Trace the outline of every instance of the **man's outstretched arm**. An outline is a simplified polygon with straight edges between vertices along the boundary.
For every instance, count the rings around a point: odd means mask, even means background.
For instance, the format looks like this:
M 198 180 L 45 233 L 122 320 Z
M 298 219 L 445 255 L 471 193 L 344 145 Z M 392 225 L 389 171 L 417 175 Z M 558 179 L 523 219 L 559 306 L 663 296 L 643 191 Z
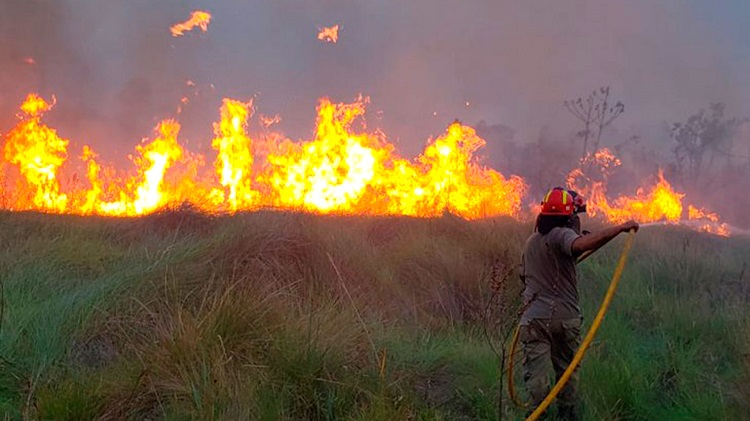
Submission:
M 637 231 L 639 227 L 638 223 L 632 220 L 622 224 L 606 228 L 600 231 L 578 237 L 572 244 L 572 252 L 575 257 L 577 257 L 588 251 L 593 252 L 597 250 L 613 239 L 622 232 L 626 232 L 632 230 Z

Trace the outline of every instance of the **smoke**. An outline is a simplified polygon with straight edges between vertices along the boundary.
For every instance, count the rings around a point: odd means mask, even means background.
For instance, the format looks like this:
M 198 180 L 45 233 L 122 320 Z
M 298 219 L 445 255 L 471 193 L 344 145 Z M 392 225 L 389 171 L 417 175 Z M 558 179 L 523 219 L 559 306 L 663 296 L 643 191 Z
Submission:
M 75 143 L 90 143 L 110 161 L 125 154 L 163 118 L 174 117 L 181 98 L 188 95 L 191 99 L 177 118 L 183 126 L 181 137 L 192 148 L 207 148 L 222 96 L 246 100 L 253 96 L 260 113 L 282 115 L 281 127 L 291 138 L 310 137 L 318 97 L 329 96 L 335 101 L 350 101 L 360 92 L 372 98 L 368 124 L 383 129 L 406 157 L 419 153 L 428 137 L 440 134 L 455 117 L 470 124 L 504 127 L 487 147 L 493 167 L 523 171 L 524 162 L 501 162 L 513 155 L 499 149 L 533 143 L 544 145 L 559 139 L 564 150 L 577 126 L 562 105 L 563 100 L 583 96 L 599 86 L 611 85 L 614 96 L 626 104 L 626 111 L 607 134 L 604 144 L 614 144 L 633 134 L 641 135 L 641 145 L 669 156 L 663 123 L 681 120 L 711 102 L 725 102 L 731 115 L 750 115 L 750 88 L 743 81 L 750 67 L 740 40 L 719 18 L 705 20 L 706 6 L 686 1 L 650 1 L 604 2 L 592 0 L 544 1 L 451 0 L 361 1 L 328 0 L 311 2 L 284 0 L 233 1 L 137 0 L 103 2 L 98 0 L 1 0 L 0 5 L 0 133 L 12 126 L 16 108 L 29 90 L 59 99 L 47 120 Z M 168 26 L 186 19 L 194 9 L 208 10 L 214 16 L 207 32 L 172 38 Z M 338 44 L 322 43 L 315 37 L 320 26 L 340 25 Z M 551 170 L 549 179 L 560 176 Z

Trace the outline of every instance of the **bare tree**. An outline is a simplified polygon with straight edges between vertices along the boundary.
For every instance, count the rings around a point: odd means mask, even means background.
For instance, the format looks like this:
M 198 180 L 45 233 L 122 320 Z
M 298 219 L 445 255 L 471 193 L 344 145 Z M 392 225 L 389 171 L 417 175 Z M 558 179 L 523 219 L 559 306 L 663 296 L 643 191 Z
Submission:
M 583 147 L 580 161 L 582 166 L 589 153 L 597 150 L 600 146 L 602 134 L 605 128 L 624 112 L 624 104 L 618 100 L 613 106 L 610 99 L 610 87 L 606 86 L 594 91 L 585 98 L 578 98 L 574 100 L 568 100 L 564 101 L 564 105 L 569 112 L 583 123 L 583 129 L 576 134 L 582 139 Z

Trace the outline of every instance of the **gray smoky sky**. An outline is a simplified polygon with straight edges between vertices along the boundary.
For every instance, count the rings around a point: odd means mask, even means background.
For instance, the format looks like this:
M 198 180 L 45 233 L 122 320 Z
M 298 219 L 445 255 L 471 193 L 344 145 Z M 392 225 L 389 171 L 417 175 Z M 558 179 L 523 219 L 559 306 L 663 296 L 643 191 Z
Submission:
M 532 141 L 542 132 L 571 133 L 576 123 L 563 107 L 563 100 L 585 95 L 598 86 L 611 85 L 615 97 L 626 103 L 626 113 L 617 122 L 619 131 L 648 130 L 665 122 L 677 121 L 713 101 L 725 102 L 731 115 L 750 115 L 750 65 L 742 31 L 736 28 L 736 16 L 750 16 L 742 2 L 710 6 L 694 1 L 607 1 L 389 0 L 385 1 L 303 0 L 0 0 L 0 133 L 13 126 L 15 111 L 27 92 L 36 91 L 48 98 L 55 94 L 58 103 L 46 120 L 76 144 L 89 143 L 107 158 L 130 152 L 137 141 L 149 135 L 157 120 L 176 116 L 183 126 L 182 140 L 192 149 L 208 147 L 222 97 L 246 100 L 254 96 L 258 113 L 282 115 L 281 130 L 294 139 L 312 134 L 317 98 L 327 96 L 338 102 L 350 101 L 360 93 L 371 97 L 367 124 L 381 128 L 407 158 L 416 155 L 430 136 L 439 135 L 455 117 L 471 125 L 482 120 L 512 128 L 517 142 Z M 195 9 L 207 10 L 214 16 L 208 31 L 172 38 L 168 26 L 183 20 Z M 315 39 L 319 27 L 340 24 L 338 44 L 327 44 Z M 181 96 L 192 97 L 179 116 L 175 114 Z M 186 85 L 187 79 L 196 82 L 195 89 Z

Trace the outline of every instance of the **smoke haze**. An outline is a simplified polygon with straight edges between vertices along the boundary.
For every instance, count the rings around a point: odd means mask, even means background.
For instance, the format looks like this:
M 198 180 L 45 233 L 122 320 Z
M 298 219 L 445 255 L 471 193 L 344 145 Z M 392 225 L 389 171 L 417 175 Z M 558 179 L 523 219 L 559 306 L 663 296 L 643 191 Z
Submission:
M 191 97 L 177 118 L 183 126 L 182 138 L 191 149 L 208 147 L 222 97 L 254 101 L 259 113 L 282 115 L 281 129 L 291 138 L 310 137 L 318 97 L 327 96 L 338 102 L 350 101 L 360 93 L 372 97 L 367 124 L 383 129 L 405 157 L 417 155 L 429 137 L 440 134 L 453 119 L 493 127 L 486 152 L 493 165 L 503 170 L 523 168 L 523 163 L 501 162 L 505 153 L 493 142 L 510 141 L 520 144 L 569 139 L 578 124 L 562 105 L 563 100 L 584 96 L 599 86 L 611 85 L 614 98 L 626 103 L 626 111 L 607 134 L 604 147 L 637 133 L 643 143 L 667 158 L 671 147 L 663 124 L 681 120 L 712 102 L 725 102 L 729 115 L 750 116 L 750 86 L 744 81 L 750 70 L 750 47 L 743 45 L 750 31 L 744 28 L 750 7 L 739 1 L 706 4 L 696 1 L 508 1 L 484 0 L 465 2 L 450 0 L 370 1 L 226 0 L 200 1 L 170 0 L 0 0 L 0 134 L 12 127 L 16 110 L 28 92 L 35 91 L 48 98 L 55 94 L 58 103 L 46 120 L 75 143 L 91 143 L 109 161 L 128 152 L 160 119 L 174 117 L 182 96 Z M 187 18 L 194 9 L 208 10 L 214 16 L 207 33 L 193 32 L 174 39 L 168 27 Z M 340 24 L 338 44 L 329 44 L 316 40 L 319 27 Z M 745 129 L 740 142 L 750 142 Z

